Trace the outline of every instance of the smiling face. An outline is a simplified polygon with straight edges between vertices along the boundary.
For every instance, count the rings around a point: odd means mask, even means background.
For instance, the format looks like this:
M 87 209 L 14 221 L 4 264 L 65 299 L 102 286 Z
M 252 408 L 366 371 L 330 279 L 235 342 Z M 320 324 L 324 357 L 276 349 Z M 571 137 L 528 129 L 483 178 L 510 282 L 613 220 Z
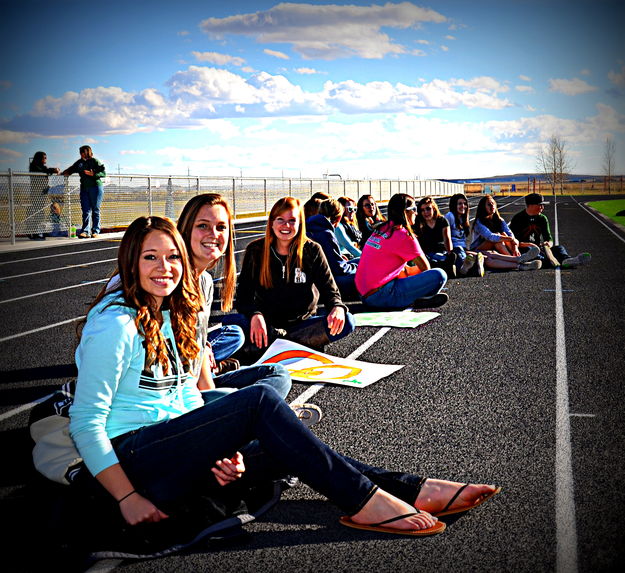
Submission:
M 412 202 L 407 202 L 405 211 L 406 215 L 406 219 L 408 223 L 412 226 L 414 226 L 416 222 L 417 216 L 417 208 L 416 203 Z
M 297 236 L 300 227 L 299 214 L 297 210 L 290 208 L 281 212 L 280 212 L 272 222 L 272 231 L 276 240 L 276 244 L 278 248 L 278 252 L 286 253 L 292 240 Z
M 154 230 L 146 235 L 141 249 L 138 267 L 140 287 L 152 297 L 158 309 L 162 304 L 163 298 L 170 295 L 176 288 L 182 276 L 183 266 L 181 255 L 172 237 L 163 231 Z
M 465 199 L 459 198 L 457 204 L 457 213 L 462 216 L 467 212 L 468 208 L 468 203 Z
M 422 217 L 425 221 L 428 221 L 432 219 L 434 215 L 434 211 L 433 206 L 431 203 L 425 203 L 421 205 L 420 209 L 420 213 Z
M 371 218 L 375 216 L 377 208 L 376 204 L 372 197 L 368 196 L 364 201 L 362 205 L 365 216 Z
M 223 256 L 228 246 L 230 229 L 230 223 L 228 213 L 224 206 L 218 205 L 205 205 L 199 209 L 192 228 L 190 242 L 194 265 L 197 271 L 202 271 L 213 267 L 219 258 Z

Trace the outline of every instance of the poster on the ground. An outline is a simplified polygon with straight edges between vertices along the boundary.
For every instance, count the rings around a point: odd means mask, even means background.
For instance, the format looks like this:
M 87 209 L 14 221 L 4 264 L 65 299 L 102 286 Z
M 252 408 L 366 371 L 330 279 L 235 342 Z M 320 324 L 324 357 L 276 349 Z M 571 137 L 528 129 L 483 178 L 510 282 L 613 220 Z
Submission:
M 337 357 L 323 353 L 284 339 L 277 339 L 267 350 L 256 364 L 280 363 L 289 370 L 292 379 L 301 382 L 328 383 L 342 385 L 357 388 L 363 388 L 401 369 L 404 365 L 397 365 L 377 364 Z
M 388 312 L 372 312 L 358 313 L 354 314 L 356 322 L 356 326 L 381 326 L 403 328 L 414 328 L 423 324 L 439 316 L 439 312 L 420 312 L 390 311 Z

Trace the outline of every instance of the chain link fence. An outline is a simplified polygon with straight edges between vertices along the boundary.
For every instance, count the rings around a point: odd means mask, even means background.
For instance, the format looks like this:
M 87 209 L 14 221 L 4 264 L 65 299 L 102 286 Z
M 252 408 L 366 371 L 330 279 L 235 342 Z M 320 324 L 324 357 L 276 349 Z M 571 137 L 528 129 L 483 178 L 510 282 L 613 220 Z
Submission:
M 316 192 L 324 192 L 334 197 L 347 196 L 356 200 L 363 195 L 372 195 L 377 201 L 385 202 L 395 193 L 406 193 L 416 197 L 429 195 L 446 196 L 463 192 L 463 185 L 436 180 L 365 180 L 223 177 L 140 175 L 108 175 L 104 182 L 104 196 L 101 208 L 101 226 L 103 230 L 123 228 L 141 215 L 164 215 L 175 220 L 188 200 L 197 194 L 210 192 L 222 194 L 232 205 L 237 218 L 265 216 L 278 199 L 285 196 L 293 196 L 305 201 Z M 69 236 L 71 227 L 81 228 L 80 186 L 78 176 L 47 175 L 38 173 L 12 172 L 0 173 L 0 238 L 14 243 L 16 238 L 39 234 L 50 236 Z

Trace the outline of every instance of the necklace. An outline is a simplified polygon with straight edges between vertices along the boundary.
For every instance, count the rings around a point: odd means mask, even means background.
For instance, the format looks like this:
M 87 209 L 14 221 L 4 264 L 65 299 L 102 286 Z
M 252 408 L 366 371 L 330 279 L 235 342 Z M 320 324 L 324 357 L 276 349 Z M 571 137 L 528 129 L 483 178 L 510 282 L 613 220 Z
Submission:
M 274 255 L 279 261 L 282 267 L 282 279 L 285 280 L 286 272 L 286 266 L 283 260 L 276 252 L 273 247 L 272 245 L 271 247 L 271 251 Z

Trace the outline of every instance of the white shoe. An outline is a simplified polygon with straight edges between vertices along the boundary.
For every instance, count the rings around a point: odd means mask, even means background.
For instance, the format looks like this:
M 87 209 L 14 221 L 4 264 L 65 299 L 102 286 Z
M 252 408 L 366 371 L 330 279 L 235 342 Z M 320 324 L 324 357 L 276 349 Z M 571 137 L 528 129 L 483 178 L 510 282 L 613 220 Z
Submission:
M 525 253 L 521 254 L 518 260 L 519 263 L 524 263 L 536 258 L 540 254 L 540 250 L 537 246 L 533 245 Z
M 467 254 L 467 255 L 460 269 L 459 268 L 459 272 L 461 275 L 465 275 L 472 269 L 476 262 L 475 256 L 471 254 Z
M 579 254 L 575 257 L 571 257 L 564 259 L 561 265 L 563 269 L 575 268 L 586 264 L 590 262 L 592 257 L 590 253 L 585 252 Z

